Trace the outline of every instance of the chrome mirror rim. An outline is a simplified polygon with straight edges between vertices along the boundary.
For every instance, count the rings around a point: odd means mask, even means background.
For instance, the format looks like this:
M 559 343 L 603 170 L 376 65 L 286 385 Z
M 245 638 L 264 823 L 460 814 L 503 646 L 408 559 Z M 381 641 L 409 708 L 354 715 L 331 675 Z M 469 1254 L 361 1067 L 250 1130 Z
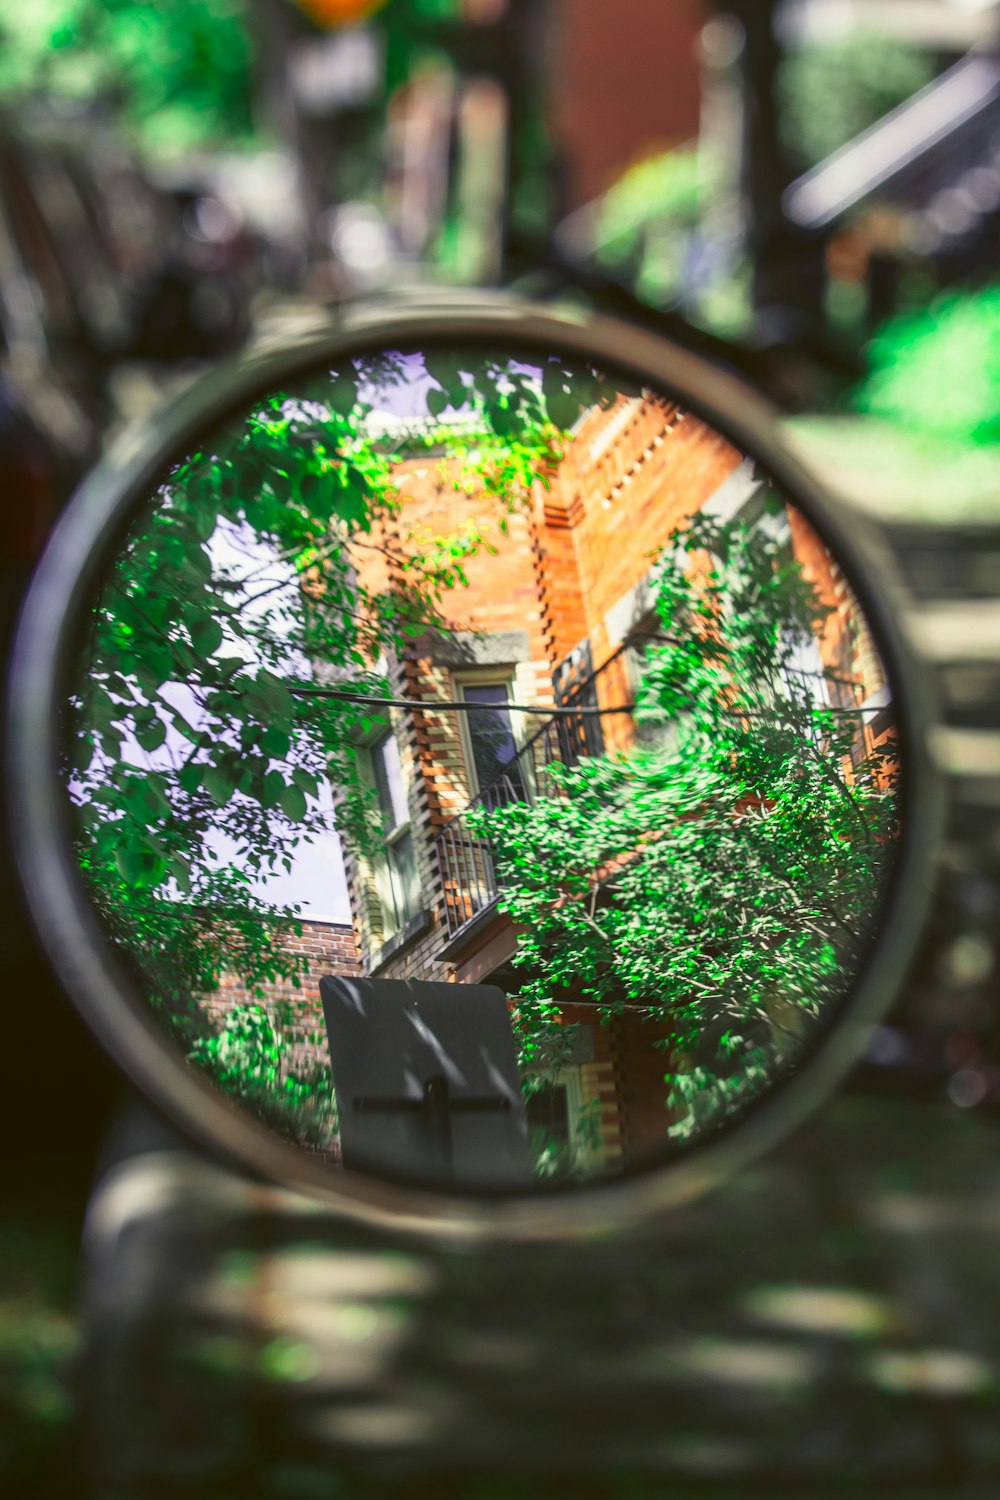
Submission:
M 858 1057 L 906 975 L 933 892 L 933 878 L 944 821 L 945 785 L 930 749 L 939 716 L 929 673 L 922 668 L 901 624 L 905 600 L 888 551 L 869 522 L 833 496 L 784 444 L 773 409 L 739 379 L 656 333 L 572 306 L 541 306 L 500 292 L 387 297 L 342 310 L 327 328 L 281 345 L 256 349 L 192 385 L 168 411 L 125 436 L 73 497 L 45 552 L 24 607 L 11 668 L 8 748 L 15 855 L 38 933 L 61 980 L 96 1035 L 126 1074 L 190 1135 L 254 1175 L 307 1195 L 348 1218 L 392 1232 L 449 1239 L 530 1241 L 592 1238 L 638 1226 L 734 1175 L 773 1145 L 824 1099 Z M 107 950 L 71 859 L 57 759 L 59 714 L 74 635 L 75 600 L 85 597 L 114 542 L 167 464 L 252 397 L 343 358 L 399 344 L 509 341 L 591 360 L 667 391 L 761 463 L 794 499 L 838 558 L 874 628 L 893 686 L 904 759 L 903 836 L 879 935 L 851 996 L 822 1044 L 789 1081 L 781 1083 L 734 1128 L 670 1162 L 577 1190 L 500 1199 L 436 1194 L 328 1168 L 280 1139 L 217 1093 L 168 1046 L 150 1014 L 137 1004 Z

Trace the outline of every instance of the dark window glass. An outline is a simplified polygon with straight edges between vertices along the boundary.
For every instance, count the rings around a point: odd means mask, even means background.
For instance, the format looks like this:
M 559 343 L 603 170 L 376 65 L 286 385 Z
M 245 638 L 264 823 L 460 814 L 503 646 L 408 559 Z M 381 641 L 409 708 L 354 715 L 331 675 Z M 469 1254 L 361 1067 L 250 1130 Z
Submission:
M 508 707 L 509 697 L 507 684 L 468 684 L 463 689 L 464 700 L 469 703 L 497 706 L 494 710 L 468 713 L 468 728 L 477 785 L 480 792 L 507 779 L 516 796 L 523 797 L 524 789 L 521 768 L 517 760 L 517 748 Z
M 543 1130 L 552 1142 L 569 1143 L 569 1124 L 567 1090 L 565 1085 L 546 1085 L 530 1095 L 526 1102 L 526 1112 L 529 1131 Z

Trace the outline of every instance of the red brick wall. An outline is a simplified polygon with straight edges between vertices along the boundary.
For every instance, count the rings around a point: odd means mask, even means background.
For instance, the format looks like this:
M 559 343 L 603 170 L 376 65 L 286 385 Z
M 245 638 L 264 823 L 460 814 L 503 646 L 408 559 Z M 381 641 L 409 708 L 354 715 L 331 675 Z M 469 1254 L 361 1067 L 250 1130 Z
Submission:
M 302 934 L 283 940 L 282 946 L 305 958 L 306 966 L 297 989 L 289 980 L 260 986 L 260 993 L 249 991 L 235 976 L 223 976 L 219 989 L 205 999 L 204 1012 L 217 1025 L 221 1025 L 227 1011 L 239 1004 L 263 1004 L 288 1044 L 287 1061 L 294 1065 L 327 1060 L 328 1052 L 323 1014 L 319 994 L 319 980 L 329 974 L 361 975 L 362 971 L 352 927 L 328 922 L 302 921 Z M 290 1022 L 283 1019 L 286 1008 L 295 1016 Z
M 552 122 L 557 141 L 562 147 L 568 164 L 567 210 L 587 201 L 611 185 L 628 165 L 655 151 L 697 135 L 701 92 L 696 39 L 707 10 L 698 0 L 556 0 L 552 67 Z
M 559 662 L 585 635 L 590 639 L 596 670 L 619 643 L 608 639 L 604 615 L 649 573 L 655 552 L 679 524 L 696 512 L 709 499 L 740 462 L 743 456 L 715 431 L 667 402 L 620 399 L 609 411 L 593 411 L 583 420 L 553 485 L 559 496 L 545 503 L 546 522 L 542 544 L 545 555 L 546 605 L 552 640 L 551 660 Z M 555 520 L 556 505 L 569 501 L 573 508 L 572 536 L 575 579 L 567 581 L 569 569 L 562 538 L 566 521 Z M 572 610 L 564 614 L 562 604 L 567 595 L 573 602 Z M 585 628 L 578 632 L 577 623 L 581 612 Z

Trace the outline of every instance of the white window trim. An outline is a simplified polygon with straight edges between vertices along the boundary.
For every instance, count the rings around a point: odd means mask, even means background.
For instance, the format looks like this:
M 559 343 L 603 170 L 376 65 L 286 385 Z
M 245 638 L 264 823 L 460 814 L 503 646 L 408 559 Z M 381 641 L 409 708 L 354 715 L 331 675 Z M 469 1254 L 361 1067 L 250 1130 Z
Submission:
M 383 942 L 392 937 L 405 926 L 415 912 L 397 924 L 394 900 L 391 891 L 388 851 L 409 834 L 416 860 L 416 842 L 413 832 L 413 821 L 410 803 L 411 785 L 400 761 L 400 770 L 407 807 L 407 819 L 390 829 L 386 829 L 384 818 L 382 845 L 374 858 L 365 860 L 379 908 L 379 936 Z M 388 726 L 378 726 L 356 743 L 356 752 L 359 756 L 362 776 L 379 800 L 380 816 L 382 811 L 375 771 L 375 752 L 382 741 L 391 735 L 399 746 L 396 724 L 390 722 Z

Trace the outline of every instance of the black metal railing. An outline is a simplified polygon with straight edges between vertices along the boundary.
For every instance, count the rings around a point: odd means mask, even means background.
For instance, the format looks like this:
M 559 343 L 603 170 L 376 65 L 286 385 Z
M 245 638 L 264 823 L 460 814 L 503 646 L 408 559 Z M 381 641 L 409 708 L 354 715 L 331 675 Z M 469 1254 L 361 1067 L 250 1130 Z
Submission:
M 449 822 L 436 838 L 436 850 L 444 894 L 448 937 L 453 937 L 477 915 L 493 904 L 500 891 L 489 841 L 474 832 L 470 826 L 473 813 L 483 809 L 491 811 L 524 799 L 520 790 L 505 776 L 487 787 L 456 817 Z
M 471 827 L 478 811 L 490 811 L 519 802 L 533 803 L 536 799 L 554 795 L 557 787 L 549 769 L 555 764 L 572 767 L 584 756 L 601 755 L 605 746 L 602 717 L 589 713 L 578 716 L 563 714 L 548 721 L 513 755 L 504 773 L 488 784 L 435 838 L 436 856 L 444 893 L 448 940 L 496 901 L 500 888 L 489 842 Z M 571 692 L 563 695 L 562 708 L 598 706 L 596 680 L 616 670 L 624 680 L 615 684 L 614 700 L 606 712 L 618 716 L 630 695 L 623 645 L 598 670 L 574 685 Z
M 436 855 L 444 894 L 448 941 L 498 900 L 500 888 L 490 842 L 473 828 L 478 813 L 558 795 L 558 783 L 549 772 L 554 764 L 572 768 L 581 758 L 600 755 L 606 747 L 605 715 L 617 718 L 630 704 L 632 689 L 627 653 L 642 641 L 665 639 L 651 634 L 626 641 L 598 670 L 576 684 L 560 707 L 587 706 L 598 714 L 564 715 L 547 720 L 510 760 L 504 773 L 489 783 L 436 837 Z M 864 692 L 857 680 L 828 671 L 787 668 L 788 687 L 795 678 L 811 694 L 823 681 L 828 706 L 835 712 L 849 713 L 857 729 L 851 758 L 856 768 L 871 746 L 859 711 Z M 602 681 L 605 708 L 600 708 L 597 681 Z M 826 732 L 819 726 L 812 732 L 820 743 Z M 630 715 L 625 715 L 626 723 L 633 725 Z

